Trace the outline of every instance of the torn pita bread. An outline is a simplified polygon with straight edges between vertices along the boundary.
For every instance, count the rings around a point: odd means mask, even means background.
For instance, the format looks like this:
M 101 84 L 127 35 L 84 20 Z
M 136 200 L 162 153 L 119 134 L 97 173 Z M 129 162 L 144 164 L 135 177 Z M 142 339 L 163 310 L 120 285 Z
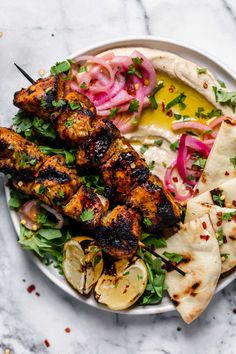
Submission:
M 197 219 L 187 224 L 183 224 L 179 232 L 167 239 L 167 247 L 161 250 L 163 255 L 164 252 L 176 253 L 184 257 L 182 261 L 177 266 L 187 273 L 184 277 L 177 272 L 173 271 L 167 272 L 166 277 L 166 283 L 168 288 L 168 292 L 178 311 L 185 322 L 190 323 L 200 315 L 205 309 L 209 303 L 215 291 L 216 286 L 221 273 L 221 261 L 218 243 L 213 229 L 207 214 L 202 218 Z
M 209 211 L 208 205 L 216 205 L 224 207 L 236 207 L 236 178 L 234 178 L 220 185 L 216 188 L 201 194 L 193 198 L 188 200 L 185 218 L 185 223 L 207 214 Z
M 233 164 L 230 160 L 232 157 L 236 156 L 236 122 L 228 120 L 223 122 L 220 129 L 212 149 L 208 158 L 203 172 L 197 185 L 197 189 L 200 194 L 211 189 L 216 187 L 225 182 L 235 177 L 236 177 L 236 170 Z

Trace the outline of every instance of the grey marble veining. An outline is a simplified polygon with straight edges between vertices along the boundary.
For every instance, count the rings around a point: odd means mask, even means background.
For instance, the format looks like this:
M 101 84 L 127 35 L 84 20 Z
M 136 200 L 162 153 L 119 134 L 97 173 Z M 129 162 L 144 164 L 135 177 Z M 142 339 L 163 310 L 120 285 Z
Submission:
M 14 354 L 46 353 L 63 354 L 134 354 L 138 353 L 157 354 L 236 354 L 236 316 L 232 311 L 236 306 L 236 282 L 215 296 L 204 315 L 190 326 L 185 325 L 175 312 L 159 316 L 136 316 L 118 315 L 102 312 L 84 305 L 67 295 L 48 280 L 33 264 L 27 254 L 16 242 L 16 236 L 7 211 L 1 179 L 0 186 L 0 267 L 1 271 L 0 284 L 0 351 L 10 347 Z M 181 41 L 202 49 L 218 57 L 236 72 L 236 43 L 235 39 L 236 23 L 236 2 L 232 0 L 187 0 L 104 0 L 100 1 L 62 0 L 39 1 L 35 0 L 2 1 L 0 3 L 0 31 L 4 33 L 0 40 L 0 125 L 9 125 L 12 116 L 16 110 L 11 103 L 14 91 L 26 85 L 25 80 L 12 65 L 14 61 L 26 69 L 33 77 L 37 77 L 40 69 L 48 70 L 55 61 L 66 56 L 80 48 L 102 41 L 114 39 L 124 36 L 131 36 L 149 34 Z M 35 293 L 29 294 L 25 289 L 33 282 L 37 290 L 40 294 L 39 298 Z M 47 349 L 44 344 L 46 338 L 51 344 Z M 66 327 L 71 327 L 71 333 L 64 332 Z

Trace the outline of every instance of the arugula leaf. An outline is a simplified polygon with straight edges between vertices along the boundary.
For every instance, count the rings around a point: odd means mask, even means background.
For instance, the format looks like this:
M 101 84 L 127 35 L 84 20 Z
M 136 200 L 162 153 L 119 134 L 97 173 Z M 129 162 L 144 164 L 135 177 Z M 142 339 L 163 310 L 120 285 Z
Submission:
M 67 60 L 61 62 L 57 62 L 54 66 L 51 67 L 50 72 L 53 75 L 57 75 L 61 73 L 64 73 L 69 71 L 71 67 L 71 63 Z
M 92 220 L 94 217 L 94 211 L 92 209 L 89 209 L 85 210 L 81 213 L 80 218 L 82 222 L 84 222 Z
M 232 163 L 234 168 L 236 169 L 236 156 L 230 158 L 230 162 Z
M 165 106 L 165 110 L 166 112 L 171 108 L 176 105 L 179 104 L 181 110 L 185 109 L 186 105 L 184 103 L 185 98 L 186 100 L 186 96 L 183 91 L 181 94 L 176 97 Z
M 170 149 L 175 152 L 176 152 L 179 147 L 179 140 L 176 140 L 174 143 L 170 144 Z
M 149 100 L 151 105 L 152 109 L 156 110 L 158 107 L 158 105 L 155 97 L 156 93 L 164 87 L 164 83 L 163 81 L 159 81 L 155 87 L 152 92 L 148 97 Z
M 197 73 L 200 74 L 206 74 L 207 72 L 207 68 L 203 67 L 197 67 Z
M 172 262 L 176 263 L 176 264 L 180 263 L 183 259 L 184 257 L 181 255 L 180 254 L 167 252 L 166 251 L 162 254 Z
M 138 112 L 139 106 L 139 101 L 135 99 L 131 99 L 130 104 L 128 108 L 128 111 L 131 112 Z
M 230 105 L 233 111 L 234 112 L 235 112 L 236 102 L 236 91 L 230 92 L 226 91 L 221 88 L 218 88 L 214 86 L 213 89 L 215 96 L 216 102 L 222 103 L 226 103 L 226 104 Z

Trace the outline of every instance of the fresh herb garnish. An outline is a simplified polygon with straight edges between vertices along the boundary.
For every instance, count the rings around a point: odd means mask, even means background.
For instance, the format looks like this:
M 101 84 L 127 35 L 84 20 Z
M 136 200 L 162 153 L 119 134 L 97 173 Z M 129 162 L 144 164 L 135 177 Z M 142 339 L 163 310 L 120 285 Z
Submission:
M 182 92 L 181 94 L 176 97 L 165 106 L 165 110 L 166 112 L 170 110 L 169 109 L 178 104 L 181 110 L 185 109 L 186 105 L 184 103 L 185 98 L 186 100 L 186 95 Z
M 231 221 L 234 216 L 236 215 L 236 211 L 232 212 L 224 213 L 222 213 L 221 219 L 224 220 Z
M 111 108 L 110 110 L 110 113 L 108 117 L 108 118 L 112 118 L 115 117 L 119 109 L 119 107 L 115 108 Z
M 219 117 L 223 115 L 223 113 L 221 109 L 213 109 L 213 110 L 207 113 L 207 116 L 208 118 Z
M 205 169 L 204 168 L 206 164 L 207 159 L 205 158 L 199 157 L 194 161 L 192 166 L 194 166 L 201 169 Z
M 200 74 L 206 74 L 207 72 L 207 68 L 203 67 L 197 67 L 197 73 Z
M 87 85 L 84 81 L 80 86 L 80 88 L 85 89 L 87 89 Z
M 222 253 L 224 254 L 220 254 L 222 255 L 220 256 L 224 258 L 224 261 L 228 259 L 230 255 L 231 254 L 226 253 Z
M 163 253 L 163 257 L 164 256 L 170 260 L 170 261 L 175 263 L 178 264 L 182 261 L 184 257 L 181 255 L 180 254 L 167 252 L 166 251 Z
M 163 139 L 158 139 L 154 141 L 154 144 L 159 147 L 162 146 L 163 142 Z
M 86 187 L 92 188 L 96 191 L 95 192 L 104 196 L 106 196 L 106 190 L 102 177 L 99 175 L 93 175 L 89 174 L 91 175 L 85 175 L 80 177 L 81 182 L 85 184 Z
M 80 66 L 77 71 L 78 71 L 78 73 L 88 72 L 88 68 L 85 64 L 84 66 Z
M 94 255 L 96 256 L 92 259 L 92 264 L 94 268 L 98 265 L 101 260 L 101 256 L 97 254 L 98 255 Z
M 41 107 L 45 109 L 47 108 L 47 103 L 45 99 L 41 99 L 40 104 Z
M 147 227 L 150 227 L 152 224 L 150 219 L 145 217 L 143 220 L 143 224 Z
M 58 62 L 53 66 L 51 67 L 50 72 L 53 75 L 57 75 L 61 73 L 65 73 L 69 71 L 71 67 L 71 63 L 68 60 L 64 60 L 66 61 Z
M 170 144 L 170 149 L 175 152 L 176 152 L 179 147 L 179 140 L 176 140 L 174 143 Z
M 221 88 L 226 88 L 226 84 L 222 81 L 221 80 L 217 80 Z
M 149 100 L 151 105 L 152 109 L 156 110 L 158 108 L 158 104 L 155 97 L 156 93 L 164 87 L 164 83 L 163 81 L 159 81 L 155 87 L 152 92 L 148 97 Z
M 138 112 L 139 108 L 139 101 L 135 99 L 131 99 L 128 109 L 129 112 Z
M 198 107 L 196 113 L 195 111 L 195 116 L 199 118 L 206 118 L 206 114 L 202 112 L 206 111 L 205 110 L 205 108 L 203 107 Z
M 29 197 L 14 189 L 10 189 L 10 198 L 8 202 L 8 205 L 10 208 L 18 210 L 20 208 L 24 201 L 28 199 Z
M 153 249 L 159 248 L 163 248 L 167 246 L 166 240 L 164 238 L 160 237 L 156 237 L 150 234 L 144 233 L 142 233 L 142 235 L 141 239 L 144 244 L 149 247 Z
M 67 120 L 64 124 L 64 126 L 68 128 L 72 127 L 75 123 L 75 119 L 71 118 Z
M 235 112 L 236 102 L 236 91 L 230 92 L 226 91 L 221 88 L 218 88 L 214 86 L 213 89 L 215 96 L 216 102 L 229 104 L 234 112 Z
M 78 102 L 79 103 L 72 101 L 71 102 L 70 100 L 69 105 L 72 111 L 73 110 L 81 110 L 82 108 L 82 103 Z
M 57 101 L 55 100 L 52 101 L 52 106 L 55 107 L 59 108 L 65 106 L 66 104 L 65 100 L 61 99 Z
M 143 144 L 140 149 L 140 153 L 143 154 L 149 149 L 149 146 L 147 144 Z
M 143 60 L 142 58 L 138 57 L 133 57 L 132 60 L 135 65 L 137 65 L 137 66 L 142 64 Z
M 69 150 L 53 148 L 46 146 L 39 146 L 40 150 L 44 153 L 50 156 L 51 156 L 56 154 L 61 155 L 65 157 L 65 161 L 68 166 L 73 166 L 73 165 L 75 161 L 75 153 L 76 149 L 72 149 L 68 151 Z
M 47 191 L 47 187 L 43 185 L 40 185 L 38 190 L 37 193 L 38 194 L 40 195 L 45 193 Z
M 155 166 L 155 161 L 153 160 L 148 164 L 148 168 L 151 170 L 153 170 Z
M 236 156 L 230 158 L 230 162 L 232 163 L 234 168 L 236 169 Z
M 219 205 L 221 208 L 223 206 L 223 202 L 221 198 L 221 195 L 219 194 L 214 194 L 213 193 L 212 198 L 216 205 Z
M 89 209 L 85 210 L 81 213 L 80 218 L 81 221 L 84 222 L 92 220 L 94 217 L 94 211 L 92 209 Z
M 217 233 L 218 244 L 221 245 L 223 245 L 224 241 L 223 228 L 221 227 L 222 228 L 218 228 Z
M 131 64 L 131 65 L 128 66 L 128 70 L 129 69 L 126 74 L 127 76 L 130 75 L 134 75 L 138 77 L 138 78 L 142 78 L 142 74 L 137 70 L 135 66 Z

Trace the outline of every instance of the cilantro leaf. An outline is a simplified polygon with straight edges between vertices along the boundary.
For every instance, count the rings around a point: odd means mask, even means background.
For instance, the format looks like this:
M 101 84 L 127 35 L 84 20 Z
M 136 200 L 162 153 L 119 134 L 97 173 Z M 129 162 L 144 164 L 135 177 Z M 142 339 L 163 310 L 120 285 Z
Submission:
M 138 57 L 133 57 L 132 60 L 135 65 L 137 65 L 137 66 L 142 64 L 143 60 L 142 58 Z
M 154 144 L 159 147 L 163 144 L 163 139 L 158 139 L 154 141 Z
M 53 75 L 57 75 L 61 73 L 67 72 L 69 71 L 71 67 L 71 63 L 67 60 L 61 62 L 57 62 L 54 66 L 51 67 L 50 72 Z
M 139 101 L 135 99 L 131 99 L 130 104 L 128 108 L 128 111 L 131 112 L 138 112 L 139 108 Z
M 71 118 L 67 120 L 64 124 L 65 127 L 70 128 L 75 124 L 75 119 Z
M 176 152 L 179 147 L 179 140 L 176 140 L 174 143 L 170 144 L 170 149 L 175 152 Z
M 155 166 L 155 161 L 153 160 L 148 164 L 148 168 L 151 170 L 153 170 Z
M 65 106 L 66 104 L 65 100 L 61 99 L 57 101 L 55 100 L 52 101 L 52 106 L 55 107 L 59 108 Z
M 131 65 L 128 66 L 128 70 L 129 69 L 126 74 L 127 75 L 134 75 L 138 77 L 138 78 L 142 78 L 142 74 L 137 70 L 135 66 L 131 64 Z
M 222 228 L 218 228 L 217 233 L 218 244 L 221 245 L 223 245 L 224 241 L 223 228 L 221 227 Z
M 152 225 L 151 220 L 145 217 L 143 220 L 143 223 L 146 227 L 150 227 Z
M 85 187 L 93 188 L 96 192 L 96 193 L 100 194 L 104 196 L 106 196 L 106 190 L 102 177 L 99 175 L 95 175 L 89 174 L 91 175 L 85 175 L 80 177 L 81 182 L 85 184 L 87 186 Z
M 183 259 L 184 257 L 182 255 L 175 253 L 171 253 L 166 251 L 162 254 L 172 262 L 176 263 L 176 264 L 180 263 Z
M 108 118 L 112 118 L 115 117 L 119 109 L 119 107 L 115 108 L 111 108 L 110 110 L 110 113 L 108 117 Z
M 234 168 L 236 169 L 236 156 L 230 158 L 230 162 L 232 163 Z
M 80 218 L 82 222 L 84 222 L 92 220 L 94 217 L 94 211 L 92 209 L 89 209 L 85 210 L 81 213 Z
M 226 103 L 226 104 L 230 105 L 233 111 L 234 112 L 235 112 L 236 102 L 236 91 L 231 92 L 223 90 L 222 88 L 218 88 L 214 86 L 213 89 L 215 96 L 216 102 L 222 103 Z
M 198 158 L 194 161 L 192 166 L 194 166 L 201 169 L 205 169 L 204 168 L 206 164 L 207 159 L 205 158 L 200 157 Z
M 140 149 L 140 153 L 143 154 L 149 149 L 149 146 L 147 144 L 143 144 Z
M 79 102 L 77 103 L 73 101 L 71 101 L 70 100 L 69 105 L 72 111 L 73 110 L 81 110 L 83 105 L 81 105 L 83 104 Z

